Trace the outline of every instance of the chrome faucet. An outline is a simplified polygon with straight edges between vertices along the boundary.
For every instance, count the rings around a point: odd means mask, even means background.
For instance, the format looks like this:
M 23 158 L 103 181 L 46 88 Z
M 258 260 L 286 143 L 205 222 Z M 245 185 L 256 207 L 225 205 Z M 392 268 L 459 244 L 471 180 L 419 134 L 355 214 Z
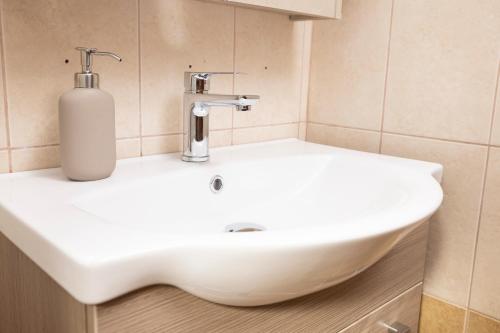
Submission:
M 231 72 L 185 72 L 185 91 L 183 99 L 183 112 L 184 120 L 183 143 L 183 151 L 182 160 L 190 162 L 203 162 L 209 160 L 209 145 L 208 141 L 209 125 L 209 111 L 210 107 L 215 106 L 236 107 L 237 111 L 250 111 L 252 105 L 255 105 L 260 96 L 252 95 L 233 95 L 209 94 L 210 79 L 212 75 L 227 74 L 236 74 Z

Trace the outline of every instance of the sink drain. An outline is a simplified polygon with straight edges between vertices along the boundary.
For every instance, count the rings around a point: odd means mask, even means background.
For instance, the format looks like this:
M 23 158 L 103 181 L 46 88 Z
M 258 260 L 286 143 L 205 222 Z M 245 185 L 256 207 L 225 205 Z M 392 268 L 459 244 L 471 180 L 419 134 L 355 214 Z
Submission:
M 257 224 L 251 223 L 235 223 L 226 226 L 225 229 L 226 232 L 251 232 L 264 231 L 265 229 L 264 227 Z

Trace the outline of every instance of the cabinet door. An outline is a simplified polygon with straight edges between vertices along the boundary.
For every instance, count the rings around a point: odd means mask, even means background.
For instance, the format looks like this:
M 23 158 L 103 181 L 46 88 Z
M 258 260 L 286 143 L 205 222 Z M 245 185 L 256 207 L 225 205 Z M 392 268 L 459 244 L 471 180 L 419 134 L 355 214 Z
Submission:
M 418 333 L 418 324 L 420 312 L 420 305 L 422 293 L 422 283 L 419 284 L 401 294 L 351 325 L 338 333 L 376 333 L 401 332 Z
M 264 9 L 281 11 L 282 12 L 291 15 L 292 19 L 310 19 L 333 18 L 340 18 L 341 10 L 342 0 L 221 0 L 226 3 L 234 5 L 259 8 Z

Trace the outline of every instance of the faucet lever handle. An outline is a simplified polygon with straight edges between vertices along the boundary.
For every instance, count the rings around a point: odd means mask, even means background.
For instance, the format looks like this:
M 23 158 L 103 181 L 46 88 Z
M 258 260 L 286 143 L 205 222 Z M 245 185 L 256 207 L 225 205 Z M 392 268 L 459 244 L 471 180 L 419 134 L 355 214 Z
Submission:
M 207 93 L 210 87 L 210 78 L 214 75 L 234 75 L 247 74 L 240 72 L 185 72 L 185 91 L 195 93 Z

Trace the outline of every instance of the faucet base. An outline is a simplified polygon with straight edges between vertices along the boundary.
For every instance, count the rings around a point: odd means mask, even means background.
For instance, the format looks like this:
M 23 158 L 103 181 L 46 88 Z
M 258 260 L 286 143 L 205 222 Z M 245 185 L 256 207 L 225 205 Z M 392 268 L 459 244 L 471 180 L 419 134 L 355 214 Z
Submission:
M 205 162 L 209 160 L 209 156 L 194 156 L 182 155 L 181 160 L 187 162 Z

